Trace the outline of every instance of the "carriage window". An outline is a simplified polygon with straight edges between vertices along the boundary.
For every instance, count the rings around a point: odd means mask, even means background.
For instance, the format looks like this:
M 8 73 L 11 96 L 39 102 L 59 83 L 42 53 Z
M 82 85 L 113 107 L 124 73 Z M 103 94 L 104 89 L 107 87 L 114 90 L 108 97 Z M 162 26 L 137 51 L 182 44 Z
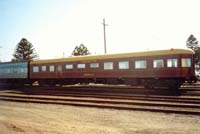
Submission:
M 11 69 L 5 69 L 5 73 L 11 73 Z
M 39 67 L 37 66 L 33 66 L 33 72 L 39 72 Z
M 85 64 L 78 64 L 77 67 L 79 69 L 84 69 L 85 68 Z
M 167 67 L 178 67 L 178 59 L 167 59 Z
M 22 73 L 26 73 L 28 71 L 27 68 L 21 68 L 21 71 Z
M 104 70 L 112 70 L 113 68 L 113 62 L 105 62 L 104 65 Z
M 143 69 L 147 68 L 146 60 L 142 60 L 140 61 L 135 61 L 135 68 L 138 69 Z
M 13 73 L 17 73 L 18 70 L 17 68 L 14 68 L 12 70 Z M 9 71 L 10 69 L 8 70 Z M 9 73 L 9 72 L 6 72 Z M 7 70 L 7 69 L 6 69 Z
M 55 70 L 54 65 L 51 65 L 49 69 L 50 69 L 50 72 L 54 72 L 54 68 Z
M 189 58 L 183 58 L 181 59 L 182 67 L 191 67 L 191 59 Z
M 25 72 L 24 68 L 20 68 L 19 71 L 20 73 L 24 73 Z
M 91 63 L 90 66 L 90 68 L 99 68 L 99 63 Z
M 46 70 L 46 66 L 42 66 L 42 72 L 45 72 Z
M 118 67 L 119 65 L 119 69 L 129 69 L 129 62 L 127 61 L 121 61 L 123 62 L 119 62 Z
M 158 59 L 160 60 L 154 60 L 153 63 L 153 67 L 156 68 L 163 68 L 164 67 L 164 63 L 163 59 Z
M 66 69 L 73 69 L 73 64 L 67 64 L 66 67 Z

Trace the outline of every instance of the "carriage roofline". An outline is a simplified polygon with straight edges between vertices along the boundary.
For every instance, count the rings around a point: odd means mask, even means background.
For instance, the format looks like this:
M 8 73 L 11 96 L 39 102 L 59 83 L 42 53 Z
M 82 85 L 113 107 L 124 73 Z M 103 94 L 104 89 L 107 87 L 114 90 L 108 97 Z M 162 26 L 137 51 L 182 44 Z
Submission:
M 51 63 L 66 62 L 83 61 L 93 61 L 95 62 L 97 60 L 109 59 L 122 58 L 139 57 L 151 56 L 168 55 L 185 54 L 193 54 L 195 53 L 191 50 L 187 49 L 171 49 L 167 50 L 161 50 L 149 51 L 139 52 L 127 53 L 113 54 L 97 55 L 80 56 L 73 56 L 65 58 L 52 59 L 40 60 L 35 60 L 30 63 L 32 64 L 36 64 Z

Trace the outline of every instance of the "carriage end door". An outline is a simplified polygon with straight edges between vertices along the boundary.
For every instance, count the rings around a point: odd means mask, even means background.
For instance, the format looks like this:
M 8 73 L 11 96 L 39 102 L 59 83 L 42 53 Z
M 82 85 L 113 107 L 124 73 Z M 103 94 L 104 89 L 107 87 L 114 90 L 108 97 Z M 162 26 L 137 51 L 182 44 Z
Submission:
M 58 75 L 57 74 L 58 78 L 62 78 L 62 65 L 58 65 L 57 68 L 57 73 Z

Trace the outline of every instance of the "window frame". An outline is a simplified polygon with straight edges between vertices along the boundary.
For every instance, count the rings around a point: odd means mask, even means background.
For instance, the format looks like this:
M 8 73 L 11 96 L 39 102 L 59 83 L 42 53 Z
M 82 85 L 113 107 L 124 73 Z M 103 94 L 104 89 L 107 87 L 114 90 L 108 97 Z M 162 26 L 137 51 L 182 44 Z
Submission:
M 171 59 L 167 59 L 167 68 L 177 68 L 179 63 L 177 62 L 179 62 L 177 58 L 169 58 Z M 171 63 L 170 62 L 171 60 Z M 175 61 L 175 62 L 174 63 L 174 61 Z M 169 64 L 169 63 L 170 63 L 170 64 Z M 171 64 L 171 66 L 170 65 Z
M 80 63 L 78 64 L 77 65 L 77 69 L 85 69 L 86 68 L 86 64 L 84 63 Z
M 135 63 L 135 69 L 147 69 L 147 60 L 137 60 L 133 63 Z M 138 66 L 137 68 L 137 63 L 142 63 L 142 64 L 139 64 L 140 66 Z M 142 65 L 143 65 L 143 63 L 146 63 L 144 65 L 146 65 L 141 67 L 141 66 Z
M 119 61 L 118 64 L 118 69 L 121 70 L 128 70 L 130 68 L 129 63 L 129 61 Z M 121 65 L 121 66 L 120 67 L 120 65 Z M 125 65 L 125 66 L 124 67 L 124 65 Z
M 164 68 L 166 66 L 164 65 L 164 59 L 155 59 L 153 60 L 153 67 L 154 69 Z M 162 61 L 162 66 L 159 66 L 157 65 L 159 61 Z M 157 62 L 157 63 L 156 62 Z M 156 63 L 156 64 L 155 64 Z
M 181 67 L 192 67 L 192 59 L 191 58 L 181 58 Z M 186 62 L 183 64 L 183 60 L 187 61 L 186 60 L 189 61 L 189 65 L 188 62 Z M 186 63 L 186 64 L 185 63 Z M 184 65 L 185 64 L 185 65 Z
M 65 67 L 65 69 L 70 70 L 72 70 L 74 68 L 73 64 L 66 64 Z
M 42 72 L 46 72 L 47 71 L 47 67 L 48 66 L 45 65 L 41 66 L 41 70 Z
M 39 66 L 33 66 L 32 70 L 33 68 L 33 73 L 38 73 L 39 71 Z
M 95 69 L 99 68 L 99 63 L 90 63 L 90 67 L 91 69 Z M 91 66 L 94 65 L 96 66 Z
M 104 70 L 114 70 L 114 62 L 104 62 L 103 67 Z M 108 67 L 107 65 L 112 65 Z
M 49 72 L 55 72 L 55 65 L 50 65 L 49 68 Z

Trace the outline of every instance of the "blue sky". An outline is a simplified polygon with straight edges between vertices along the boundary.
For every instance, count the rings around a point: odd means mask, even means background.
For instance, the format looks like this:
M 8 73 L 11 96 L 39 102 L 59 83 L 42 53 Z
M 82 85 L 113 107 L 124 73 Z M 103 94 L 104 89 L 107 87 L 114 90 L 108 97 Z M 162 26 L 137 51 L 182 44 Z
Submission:
M 197 39 L 200 39 L 200 0 L 0 0 L 0 61 L 9 61 L 12 57 L 12 55 L 17 44 L 22 38 L 27 38 L 34 46 L 41 59 L 56 58 L 70 56 L 76 45 L 80 45 L 82 43 L 87 46 L 92 54 L 104 54 L 103 41 L 103 28 L 102 23 L 104 17 L 109 25 L 106 27 L 107 39 L 107 49 L 108 53 L 120 53 L 140 51 L 164 49 L 177 48 L 186 48 L 185 43 L 190 34 L 194 34 Z
M 34 33 L 40 32 L 40 30 L 53 20 L 58 19 L 62 16 L 57 16 L 62 14 L 62 11 L 67 12 L 72 7 L 74 2 L 67 0 L 13 0 L 0 0 L 0 15 L 1 19 L 0 24 L 0 38 L 1 36 L 0 43 L 1 48 L 0 51 L 0 55 L 3 59 L 1 60 L 9 60 L 13 53 L 16 45 L 21 39 L 22 38 L 27 38 L 32 44 L 32 40 Z M 33 45 L 35 45 L 34 42 Z

